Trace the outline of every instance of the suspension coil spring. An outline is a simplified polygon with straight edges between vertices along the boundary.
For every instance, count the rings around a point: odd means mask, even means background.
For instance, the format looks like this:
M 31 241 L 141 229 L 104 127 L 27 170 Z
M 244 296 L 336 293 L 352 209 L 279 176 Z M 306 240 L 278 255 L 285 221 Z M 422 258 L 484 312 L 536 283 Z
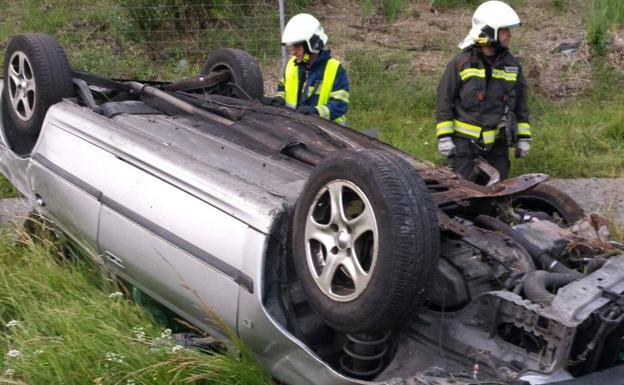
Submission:
M 343 355 L 340 359 L 340 366 L 343 372 L 352 377 L 360 379 L 372 379 L 384 369 L 384 359 L 389 349 L 388 341 L 391 335 L 390 330 L 384 333 L 368 334 L 347 334 L 347 341 L 343 346 Z

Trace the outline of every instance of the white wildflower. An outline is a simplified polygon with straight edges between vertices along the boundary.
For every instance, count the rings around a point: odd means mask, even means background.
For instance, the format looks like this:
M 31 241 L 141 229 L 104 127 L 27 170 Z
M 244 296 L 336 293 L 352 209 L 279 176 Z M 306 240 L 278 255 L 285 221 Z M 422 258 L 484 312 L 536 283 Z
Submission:
M 146 336 L 146 334 L 143 327 L 134 327 L 132 330 L 133 333 L 135 337 L 138 341 L 144 341 Z
M 165 329 L 161 334 L 161 338 L 166 339 L 171 338 L 171 335 L 172 333 L 171 329 Z
M 37 350 L 34 352 L 32 353 L 35 355 L 39 355 L 45 352 L 43 351 L 45 350 L 40 349 L 38 350 Z
M 7 354 L 8 357 L 16 358 L 21 356 L 21 352 L 17 350 L 10 350 Z
M 176 345 L 172 347 L 172 353 L 175 353 L 180 350 L 183 349 L 183 346 L 179 345 Z
M 118 291 L 111 293 L 108 297 L 112 299 L 115 299 L 123 297 L 123 293 L 122 293 Z
M 10 378 L 15 374 L 15 370 L 11 368 L 5 369 L 4 376 Z
M 9 328 L 17 326 L 19 323 L 20 322 L 16 320 L 12 320 L 10 321 L 6 324 L 7 329 L 8 328 Z
M 123 355 L 114 353 L 108 352 L 105 356 L 106 361 L 117 363 L 123 363 Z
M 126 385 L 136 385 L 136 382 L 135 384 L 134 380 L 129 379 L 128 381 L 127 379 Z

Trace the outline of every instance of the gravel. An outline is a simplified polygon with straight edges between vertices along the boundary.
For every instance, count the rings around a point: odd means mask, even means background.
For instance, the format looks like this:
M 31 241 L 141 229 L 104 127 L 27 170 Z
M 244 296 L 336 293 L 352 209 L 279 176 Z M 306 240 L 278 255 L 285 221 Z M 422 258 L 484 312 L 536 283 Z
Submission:
M 548 182 L 551 185 L 565 192 L 578 202 L 587 214 L 592 213 L 598 213 L 608 218 L 619 227 L 624 227 L 624 178 L 580 178 L 578 179 L 555 179 Z

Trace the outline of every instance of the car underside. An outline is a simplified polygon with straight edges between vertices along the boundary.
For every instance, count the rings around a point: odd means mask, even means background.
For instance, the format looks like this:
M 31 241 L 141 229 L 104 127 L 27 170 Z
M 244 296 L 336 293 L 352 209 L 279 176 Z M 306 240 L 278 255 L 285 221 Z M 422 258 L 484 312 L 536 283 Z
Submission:
M 253 59 L 237 50 L 222 50 L 208 60 L 202 75 L 173 83 L 107 79 L 73 69 L 65 76 L 66 87 L 46 85 L 38 73 L 50 71 L 29 52 L 33 45 L 60 56 L 56 43 L 43 43 L 27 34 L 8 48 L 2 93 L 3 142 L 0 148 L 0 169 L 41 213 L 93 255 L 109 254 L 105 236 L 88 237 L 76 218 L 64 214 L 67 204 L 55 204 L 53 193 L 44 206 L 29 173 L 39 168 L 90 194 L 101 206 L 118 214 L 235 282 L 237 303 L 211 304 L 280 382 L 301 384 L 452 384 L 593 383 L 624 384 L 621 365 L 624 358 L 624 255 L 621 243 L 609 238 L 608 220 L 595 214 L 587 216 L 573 199 L 547 184 L 545 174 L 532 174 L 501 181 L 487 163 L 476 166 L 491 179 L 487 187 L 463 180 L 446 167 L 435 167 L 355 130 L 291 110 L 259 104 L 263 82 Z M 63 165 L 68 138 L 93 147 L 177 190 L 166 200 L 152 199 L 150 209 L 163 204 L 162 212 L 184 211 L 185 200 L 193 198 L 256 235 L 258 245 L 241 251 L 239 262 L 220 249 L 175 229 L 177 221 L 165 215 L 155 220 L 96 181 L 106 178 L 106 166 L 90 172 L 91 150 L 75 150 L 80 156 Z M 215 332 L 182 304 L 195 294 L 179 289 L 175 296 L 158 295 L 164 278 L 154 272 L 138 277 L 125 267 L 117 273 L 207 331 Z M 220 224 L 208 217 L 193 222 L 214 231 Z M 131 264 L 122 247 L 115 253 Z M 70 169 L 79 158 L 88 166 Z M 120 177 L 114 184 L 122 187 L 129 182 Z M 195 291 L 213 290 L 209 282 Z M 99 228 L 106 223 L 99 210 Z

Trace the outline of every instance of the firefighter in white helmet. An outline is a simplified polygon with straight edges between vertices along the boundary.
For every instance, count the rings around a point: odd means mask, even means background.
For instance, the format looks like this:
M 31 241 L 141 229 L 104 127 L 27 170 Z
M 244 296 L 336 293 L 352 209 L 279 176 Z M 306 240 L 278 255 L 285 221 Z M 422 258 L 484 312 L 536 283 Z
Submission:
M 486 1 L 477 8 L 472 19 L 472 28 L 458 47 L 462 50 L 448 65 L 438 87 L 436 118 L 436 132 L 439 152 L 450 159 L 454 171 L 465 178 L 480 183 L 486 183 L 475 169 L 475 159 L 482 157 L 497 169 L 502 180 L 508 176 L 510 165 L 508 147 L 515 146 L 516 157 L 527 157 L 530 148 L 531 132 L 527 100 L 527 88 L 520 64 L 509 51 L 512 28 L 520 25 L 520 19 L 514 10 L 502 1 Z
M 265 104 L 281 106 L 286 106 L 304 114 L 315 115 L 344 125 L 346 120 L 345 115 L 349 106 L 349 80 L 345 69 L 338 60 L 332 58 L 330 50 L 326 49 L 328 38 L 318 20 L 311 15 L 303 13 L 295 16 L 289 20 L 282 34 L 282 43 L 292 49 L 292 55 L 279 82 L 277 92 L 274 97 L 264 97 L 261 101 Z

